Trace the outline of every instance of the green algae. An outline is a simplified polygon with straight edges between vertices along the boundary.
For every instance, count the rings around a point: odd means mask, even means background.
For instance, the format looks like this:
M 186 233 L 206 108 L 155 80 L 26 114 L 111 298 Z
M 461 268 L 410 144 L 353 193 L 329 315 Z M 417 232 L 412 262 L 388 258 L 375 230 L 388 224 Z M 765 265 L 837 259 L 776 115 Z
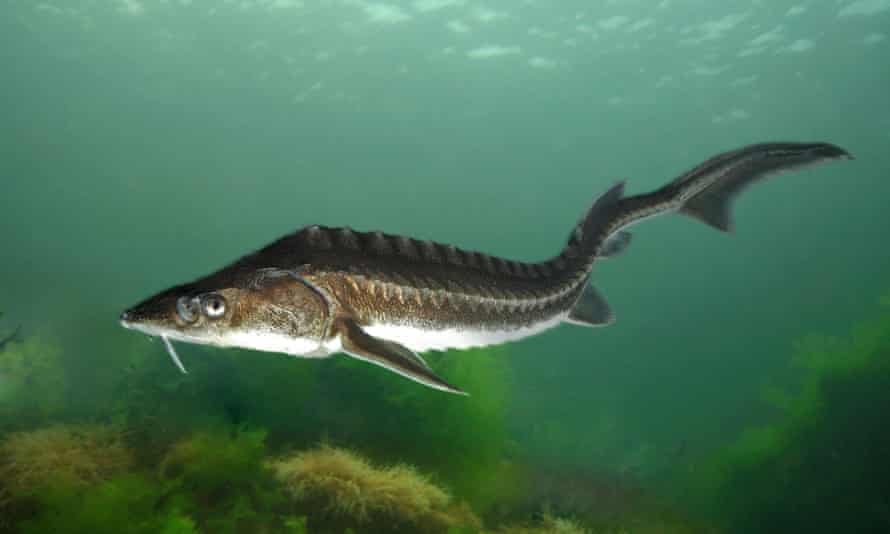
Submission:
M 37 336 L 30 336 L 24 342 L 8 345 L 0 358 L 0 432 L 26 428 L 56 420 L 64 414 L 69 396 L 69 379 L 63 364 L 62 351 L 58 344 L 50 338 L 45 339 Z
M 890 519 L 885 498 L 890 492 L 890 428 L 886 423 L 886 414 L 890 412 L 890 310 L 885 307 L 880 316 L 855 326 L 846 339 L 812 334 L 796 344 L 792 364 L 803 372 L 803 379 L 793 388 L 768 387 L 764 397 L 776 412 L 772 422 L 751 427 L 710 461 L 696 479 L 703 505 L 711 508 L 731 532 L 878 532 L 890 528 Z
M 101 534 L 131 532 L 135 534 L 165 532 L 184 534 L 196 532 L 194 524 L 189 518 L 174 511 L 159 512 L 158 507 L 163 495 L 163 487 L 146 477 L 136 474 L 129 474 L 83 489 L 64 484 L 49 486 L 39 494 L 40 507 L 36 517 L 22 521 L 19 528 L 24 534 L 52 532 L 62 534 L 88 533 Z

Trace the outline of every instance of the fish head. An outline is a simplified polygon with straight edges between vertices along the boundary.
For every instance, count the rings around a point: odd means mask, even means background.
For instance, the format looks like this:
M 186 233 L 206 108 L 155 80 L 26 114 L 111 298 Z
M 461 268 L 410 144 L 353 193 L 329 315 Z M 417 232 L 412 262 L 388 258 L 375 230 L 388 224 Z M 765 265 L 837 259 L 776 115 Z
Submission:
M 325 336 L 328 320 L 328 306 L 322 293 L 300 277 L 289 272 L 268 269 L 234 277 L 213 275 L 192 283 L 178 286 L 165 290 L 126 310 L 120 316 L 121 326 L 151 335 L 182 342 L 280 352 L 296 355 L 308 355 L 318 351 Z

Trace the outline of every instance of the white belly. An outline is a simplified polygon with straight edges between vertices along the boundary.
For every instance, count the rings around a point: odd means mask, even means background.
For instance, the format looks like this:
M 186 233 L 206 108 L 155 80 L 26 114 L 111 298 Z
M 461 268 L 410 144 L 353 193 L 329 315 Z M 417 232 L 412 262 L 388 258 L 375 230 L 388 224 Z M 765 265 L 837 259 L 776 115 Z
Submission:
M 220 340 L 219 345 L 246 348 L 259 351 L 278 352 L 296 356 L 319 356 L 318 352 L 321 347 L 319 341 L 306 338 L 296 338 L 275 333 L 243 331 L 234 331 L 228 333 Z
M 431 350 L 466 349 L 500 344 L 532 336 L 558 325 L 565 319 L 564 315 L 559 315 L 552 318 L 524 327 L 502 330 L 492 330 L 465 328 L 435 329 L 406 325 L 379 324 L 364 327 L 365 331 L 372 336 L 397 342 L 416 352 L 424 352 Z

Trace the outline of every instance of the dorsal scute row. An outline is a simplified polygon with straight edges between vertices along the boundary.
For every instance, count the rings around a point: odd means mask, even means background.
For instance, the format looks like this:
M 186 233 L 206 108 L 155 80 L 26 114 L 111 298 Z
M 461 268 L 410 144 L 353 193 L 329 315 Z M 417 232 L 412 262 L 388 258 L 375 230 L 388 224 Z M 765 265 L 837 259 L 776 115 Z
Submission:
M 294 235 L 311 250 L 327 251 L 336 249 L 379 257 L 394 256 L 411 261 L 432 264 L 441 264 L 474 269 L 491 275 L 529 279 L 545 278 L 551 275 L 552 266 L 542 263 L 528 263 L 505 259 L 475 251 L 466 250 L 450 245 L 443 244 L 428 240 L 420 240 L 400 235 L 387 234 L 379 231 L 359 232 L 347 227 L 327 227 L 313 224 L 300 230 Z

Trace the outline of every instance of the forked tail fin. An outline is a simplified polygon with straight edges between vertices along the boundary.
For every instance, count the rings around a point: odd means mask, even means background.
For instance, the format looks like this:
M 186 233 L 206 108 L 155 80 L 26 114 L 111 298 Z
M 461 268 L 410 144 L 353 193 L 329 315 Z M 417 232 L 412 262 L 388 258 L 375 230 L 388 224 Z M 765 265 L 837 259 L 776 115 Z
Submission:
M 732 227 L 731 207 L 733 199 L 747 187 L 770 176 L 838 159 L 853 159 L 850 154 L 837 146 L 825 143 L 771 143 L 750 146 L 714 157 L 671 182 L 668 187 L 673 187 L 683 200 L 680 212 L 706 223 L 722 231 L 730 231 Z
M 654 192 L 627 197 L 623 196 L 624 182 L 618 183 L 597 199 L 573 231 L 562 256 L 566 258 L 580 257 L 585 261 L 591 262 L 597 257 L 607 257 L 622 251 L 629 242 L 629 235 L 623 228 L 647 218 L 670 212 L 678 211 L 723 231 L 732 229 L 731 208 L 733 199 L 747 187 L 770 176 L 840 159 L 853 159 L 848 152 L 834 145 L 825 143 L 798 143 L 782 142 L 752 145 L 712 157 Z
M 853 158 L 847 151 L 829 143 L 805 143 L 778 142 L 752 145 L 712 157 L 654 192 L 627 197 L 623 196 L 625 182 L 619 182 L 597 199 L 574 229 L 562 253 L 549 263 L 558 266 L 563 265 L 562 271 L 571 283 L 585 283 L 596 258 L 612 256 L 626 249 L 631 235 L 623 229 L 644 219 L 667 213 L 678 211 L 723 231 L 730 231 L 732 227 L 731 208 L 733 199 L 749 186 L 773 175 L 835 160 Z M 587 298 L 580 298 L 569 320 L 583 324 L 602 324 L 612 321 L 606 302 L 595 292 L 586 292 Z

